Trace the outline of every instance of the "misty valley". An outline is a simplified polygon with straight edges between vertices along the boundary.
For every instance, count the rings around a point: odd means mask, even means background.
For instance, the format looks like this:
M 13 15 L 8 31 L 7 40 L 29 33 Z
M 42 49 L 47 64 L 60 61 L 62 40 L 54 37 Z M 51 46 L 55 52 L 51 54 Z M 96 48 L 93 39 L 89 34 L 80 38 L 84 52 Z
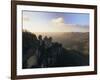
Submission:
M 58 67 L 69 67 L 74 66 L 72 67 L 77 66 L 88 66 L 89 64 L 89 32 L 34 32 L 30 32 L 23 30 L 22 35 L 22 50 L 23 48 L 22 53 L 23 53 L 22 56 L 22 67 L 23 69 L 32 68 L 41 68 Z

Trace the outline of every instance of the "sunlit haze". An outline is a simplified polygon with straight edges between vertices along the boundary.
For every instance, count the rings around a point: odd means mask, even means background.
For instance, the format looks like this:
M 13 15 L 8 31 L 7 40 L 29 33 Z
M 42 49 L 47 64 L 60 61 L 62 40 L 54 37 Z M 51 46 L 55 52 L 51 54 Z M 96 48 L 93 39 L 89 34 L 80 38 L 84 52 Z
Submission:
M 84 14 L 80 13 L 70 13 L 54 12 L 41 12 L 37 11 L 39 12 L 35 11 L 24 11 L 22 12 L 23 18 L 22 16 L 23 26 L 23 30 L 27 30 L 31 32 L 89 32 L 89 14 L 85 13 Z

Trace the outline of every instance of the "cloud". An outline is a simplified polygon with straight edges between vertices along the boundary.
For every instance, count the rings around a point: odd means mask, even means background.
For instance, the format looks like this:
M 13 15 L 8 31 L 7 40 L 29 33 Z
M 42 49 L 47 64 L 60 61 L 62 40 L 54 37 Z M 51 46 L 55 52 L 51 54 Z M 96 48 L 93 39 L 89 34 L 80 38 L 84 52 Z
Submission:
M 57 24 L 62 23 L 64 23 L 64 19 L 62 17 L 58 17 L 60 18 L 52 19 L 52 23 L 56 24 L 55 23 Z
M 84 26 L 75 24 L 68 24 L 64 23 L 64 19 L 61 17 L 59 17 L 51 20 L 51 24 L 54 29 L 59 32 L 88 32 L 89 31 L 89 27 L 88 26 Z
M 85 26 L 74 24 L 69 24 L 65 23 L 64 19 L 63 18 L 63 17 L 54 18 L 49 21 L 48 23 L 44 24 L 45 23 L 41 24 L 41 23 L 34 20 L 33 22 L 32 19 L 33 18 L 26 16 L 24 16 L 23 19 L 23 29 L 30 30 L 28 31 L 35 32 L 89 32 L 89 26 Z

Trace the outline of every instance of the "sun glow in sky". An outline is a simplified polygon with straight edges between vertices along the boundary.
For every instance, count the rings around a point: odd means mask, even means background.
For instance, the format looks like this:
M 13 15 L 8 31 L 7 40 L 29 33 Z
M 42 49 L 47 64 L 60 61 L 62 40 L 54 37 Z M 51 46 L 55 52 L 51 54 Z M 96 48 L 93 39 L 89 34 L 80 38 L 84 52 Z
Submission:
M 22 16 L 23 22 L 23 30 L 27 30 L 31 32 L 89 32 L 89 14 L 85 13 L 81 14 L 83 13 L 69 13 L 65 12 L 67 13 L 59 12 L 47 12 L 31 11 L 23 11 L 22 14 L 23 18 Z

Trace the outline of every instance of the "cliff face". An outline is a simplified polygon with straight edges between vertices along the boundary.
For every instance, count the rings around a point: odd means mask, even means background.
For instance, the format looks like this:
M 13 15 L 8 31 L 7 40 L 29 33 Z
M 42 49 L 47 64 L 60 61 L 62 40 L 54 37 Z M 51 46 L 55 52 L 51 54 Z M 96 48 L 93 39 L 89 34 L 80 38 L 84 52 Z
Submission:
M 87 53 L 88 54 L 88 33 L 60 33 L 62 34 L 58 33 L 54 33 L 56 34 L 52 33 L 51 34 L 49 33 L 47 34 L 42 36 L 43 37 L 47 36 L 47 39 L 46 40 L 42 39 L 42 45 L 39 44 L 40 40 L 37 38 L 38 34 L 35 35 L 35 34 L 25 31 L 23 33 L 23 39 L 22 43 L 23 47 L 23 51 L 22 54 L 23 52 L 22 58 L 23 64 L 23 68 L 39 68 L 44 67 L 42 68 L 47 67 L 60 67 L 77 66 L 84 66 L 89 65 L 89 55 L 86 55 L 83 54 L 83 51 L 86 51 Z M 51 35 L 52 41 L 49 41 L 49 40 L 48 36 L 49 38 Z M 87 50 L 85 50 L 83 49 L 87 49 Z M 40 34 L 42 35 L 42 33 Z M 48 43 L 50 44 L 47 44 Z

